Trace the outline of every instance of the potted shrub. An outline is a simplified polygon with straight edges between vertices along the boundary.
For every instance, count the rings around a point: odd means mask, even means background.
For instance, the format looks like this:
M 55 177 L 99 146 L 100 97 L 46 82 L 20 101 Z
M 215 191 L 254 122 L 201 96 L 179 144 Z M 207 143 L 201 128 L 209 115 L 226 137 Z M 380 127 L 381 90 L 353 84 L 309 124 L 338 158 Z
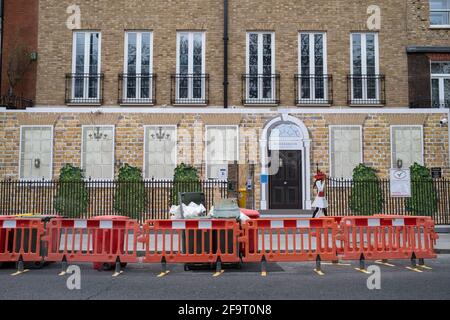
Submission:
M 382 212 L 382 201 L 383 201 L 381 188 L 375 169 L 369 167 L 363 164 L 361 164 L 353 170 L 353 176 L 352 189 L 350 199 L 350 209 L 354 212 L 363 215 L 370 215 L 377 214 Z
M 436 189 L 435 189 L 430 171 L 427 167 L 415 163 L 410 167 L 411 171 L 411 198 L 406 199 L 406 209 L 410 214 L 415 215 L 420 215 L 431 216 L 437 212 L 437 202 L 438 202 Z

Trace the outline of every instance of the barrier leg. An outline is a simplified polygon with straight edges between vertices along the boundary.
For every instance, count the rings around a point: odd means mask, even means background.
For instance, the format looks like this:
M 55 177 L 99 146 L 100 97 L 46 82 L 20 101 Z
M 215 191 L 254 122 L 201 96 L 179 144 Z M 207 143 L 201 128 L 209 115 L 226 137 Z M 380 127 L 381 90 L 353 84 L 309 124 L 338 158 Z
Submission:
M 123 273 L 123 271 L 121 269 L 121 264 L 120 259 L 118 256 L 115 263 L 115 271 L 113 275 L 113 277 L 116 277 Z
M 216 271 L 214 275 L 213 276 L 213 277 L 217 277 L 224 273 L 224 270 L 222 269 L 222 265 L 220 257 L 218 257 L 216 264 Z
M 365 258 L 363 254 L 361 254 L 359 262 L 359 268 L 355 268 L 356 270 L 366 274 L 370 274 L 372 273 L 368 272 L 365 266 Z
M 61 273 L 60 271 L 59 276 L 63 276 L 66 275 L 68 266 L 67 259 L 65 255 L 62 260 Z
M 324 274 L 321 267 L 321 259 L 319 254 L 316 259 L 316 266 L 314 270 L 318 275 L 323 276 L 324 276 Z
M 384 259 L 382 260 L 376 260 L 375 263 L 386 266 L 391 267 L 395 267 L 395 265 L 394 265 L 390 263 L 389 263 L 388 259 Z
M 425 264 L 425 260 L 422 258 L 420 258 L 419 261 L 419 267 L 423 269 L 430 270 L 431 270 L 433 269 Z
M 423 271 L 418 268 L 417 265 L 417 261 L 415 253 L 413 253 L 410 262 L 411 260 L 411 266 L 409 267 L 405 267 L 408 269 L 412 271 L 420 273 L 423 272 Z
M 265 256 L 263 256 L 261 262 L 261 276 L 266 277 L 267 275 L 267 262 Z
M 158 276 L 159 277 L 163 277 L 167 275 L 170 271 L 167 270 L 167 265 L 166 258 L 164 257 L 162 257 L 161 262 L 162 271 L 161 272 Z
M 20 255 L 17 264 L 17 271 L 11 275 L 14 276 L 19 275 L 29 271 L 28 269 L 24 269 L 24 263 L 22 255 Z

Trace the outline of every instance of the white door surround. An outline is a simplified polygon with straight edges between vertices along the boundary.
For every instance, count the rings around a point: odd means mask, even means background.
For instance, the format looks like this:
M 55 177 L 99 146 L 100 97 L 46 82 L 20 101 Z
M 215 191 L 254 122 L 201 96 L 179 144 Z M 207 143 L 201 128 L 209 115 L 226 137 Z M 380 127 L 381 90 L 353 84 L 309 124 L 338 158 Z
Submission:
M 302 166 L 301 170 L 302 174 L 301 182 L 302 186 L 302 191 L 303 209 L 311 209 L 311 194 L 310 177 L 311 173 L 310 168 L 310 154 L 311 142 L 309 133 L 306 126 L 301 120 L 286 113 L 282 113 L 277 117 L 269 121 L 265 126 L 262 132 L 260 139 L 261 169 L 261 176 L 267 175 L 269 174 L 268 159 L 268 155 L 269 143 L 271 130 L 282 124 L 292 124 L 298 127 L 299 138 L 298 136 L 297 150 L 302 151 Z M 268 210 L 269 188 L 269 183 L 261 183 L 261 195 L 260 210 Z

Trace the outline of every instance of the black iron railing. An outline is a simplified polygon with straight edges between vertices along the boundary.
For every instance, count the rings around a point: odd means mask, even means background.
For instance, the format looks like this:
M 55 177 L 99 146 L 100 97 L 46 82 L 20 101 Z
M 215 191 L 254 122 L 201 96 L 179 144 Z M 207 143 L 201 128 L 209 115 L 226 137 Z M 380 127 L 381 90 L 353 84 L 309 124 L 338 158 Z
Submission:
M 363 75 L 353 74 L 347 76 L 348 100 L 348 105 L 386 105 L 386 98 L 385 75 Z
M 424 99 L 426 100 L 422 100 L 414 101 L 410 102 L 410 108 L 450 108 L 450 99 L 444 100 L 438 100 L 438 101 L 427 99 L 429 100 Z
M 65 100 L 67 104 L 103 104 L 103 92 L 104 88 L 103 84 L 104 80 L 104 74 L 66 74 L 66 81 Z
M 412 181 L 412 198 L 400 197 L 392 197 L 390 189 L 390 179 L 380 179 L 377 181 L 357 181 L 338 179 L 327 179 L 326 195 L 329 203 L 329 211 L 332 216 L 340 216 L 368 215 L 379 214 L 431 216 L 437 224 L 450 224 L 450 180 L 446 179 L 435 179 Z
M 207 105 L 209 102 L 209 74 L 172 74 L 171 77 L 171 103 L 174 105 Z
M 245 105 L 280 105 L 280 74 L 243 74 L 242 77 L 242 103 Z
M 33 101 L 25 98 L 13 95 L 5 95 L 0 97 L 0 107 L 5 107 L 8 109 L 24 109 L 33 107 Z
M 148 219 L 168 219 L 171 206 L 179 204 L 178 197 L 178 192 L 205 192 L 205 207 L 209 210 L 216 200 L 228 197 L 228 182 L 211 180 L 174 182 L 169 180 L 149 180 L 140 182 L 99 181 L 71 182 L 47 181 L 35 181 L 29 182 L 6 180 L 0 182 L 0 215 L 33 214 L 57 214 L 71 218 L 88 218 L 100 215 L 125 215 L 140 221 Z
M 294 76 L 295 90 L 295 98 L 296 96 L 295 105 L 331 105 L 333 102 L 333 84 L 331 75 L 302 75 L 298 74 Z
M 156 80 L 157 76 L 154 74 L 119 74 L 118 81 L 118 104 L 143 105 L 152 105 L 156 104 Z

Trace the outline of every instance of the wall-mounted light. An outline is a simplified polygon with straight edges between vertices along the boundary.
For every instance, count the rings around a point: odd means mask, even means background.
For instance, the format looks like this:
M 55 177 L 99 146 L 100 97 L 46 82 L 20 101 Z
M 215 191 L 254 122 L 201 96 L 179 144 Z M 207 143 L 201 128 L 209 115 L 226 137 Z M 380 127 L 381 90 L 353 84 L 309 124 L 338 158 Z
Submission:
M 38 169 L 40 168 L 41 164 L 41 160 L 37 158 L 38 159 L 34 159 L 34 167 Z
M 403 160 L 399 159 L 397 161 L 397 168 L 400 169 L 403 167 Z
M 30 55 L 30 60 L 33 61 L 37 61 L 38 57 L 38 53 L 36 52 L 31 52 Z

